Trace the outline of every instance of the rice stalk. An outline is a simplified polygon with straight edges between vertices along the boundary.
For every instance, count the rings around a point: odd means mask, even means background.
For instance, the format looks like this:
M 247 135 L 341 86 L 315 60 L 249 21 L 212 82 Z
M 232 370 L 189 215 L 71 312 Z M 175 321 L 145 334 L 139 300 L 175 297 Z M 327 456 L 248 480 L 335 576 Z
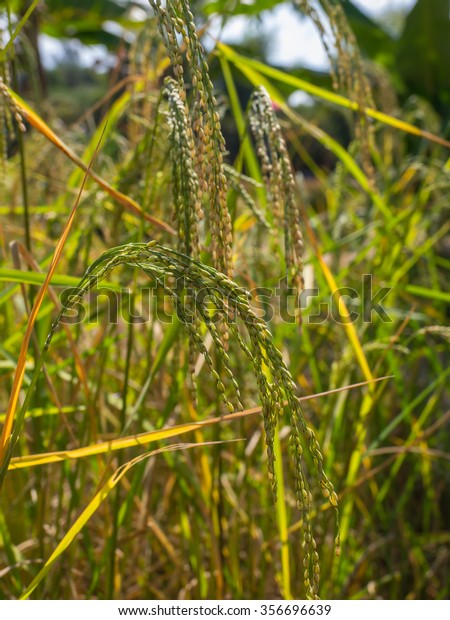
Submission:
M 211 317 L 219 314 L 229 324 L 231 334 L 238 336 L 238 322 L 248 333 L 245 341 L 241 334 L 236 340 L 252 363 L 259 390 L 266 441 L 268 474 L 275 500 L 277 492 L 274 446 L 276 428 L 286 406 L 291 431 L 289 444 L 293 467 L 297 505 L 302 517 L 304 584 L 308 597 L 315 598 L 318 594 L 320 570 L 311 520 L 312 498 L 304 468 L 303 451 L 308 450 L 314 464 L 321 491 L 335 509 L 337 518 L 337 495 L 323 468 L 323 457 L 314 433 L 305 420 L 301 409 L 296 386 L 264 322 L 251 308 L 249 294 L 224 274 L 198 261 L 152 241 L 148 244 L 138 243 L 121 246 L 108 250 L 89 267 L 74 293 L 66 300 L 53 324 L 34 374 L 19 419 L 26 413 L 32 390 L 58 324 L 67 312 L 82 300 L 83 296 L 120 265 L 136 266 L 158 283 L 171 298 L 178 316 L 198 350 L 204 357 L 215 381 L 219 395 L 229 411 L 234 411 L 233 399 L 241 409 L 239 386 L 234 376 L 230 359 Z M 204 321 L 214 341 L 218 358 L 227 377 L 228 388 L 215 369 L 213 359 L 203 343 L 203 338 L 196 328 L 200 321 Z M 183 289 L 195 295 L 194 301 L 184 304 Z M 19 427 L 15 427 L 14 440 L 18 437 Z M 194 312 L 199 322 L 192 321 Z M 335 544 L 339 549 L 339 534 Z M 173 281 L 178 284 L 170 286 Z
M 330 71 L 334 90 L 342 89 L 346 91 L 351 99 L 356 102 L 358 109 L 356 117 L 355 130 L 356 139 L 360 142 L 363 167 L 372 183 L 375 172 L 371 159 L 371 150 L 375 148 L 373 137 L 373 128 L 369 122 L 365 111 L 366 107 L 375 108 L 368 80 L 365 74 L 362 60 L 356 39 L 350 27 L 341 3 L 328 0 L 319 0 L 319 4 L 329 20 L 329 27 L 331 32 L 327 32 L 323 24 L 323 20 L 311 0 L 294 0 L 294 4 L 312 20 L 317 29 L 330 63 Z
M 269 202 L 272 209 L 277 227 L 284 230 L 285 248 L 285 258 L 287 270 L 288 286 L 293 288 L 297 299 L 304 288 L 303 265 L 304 244 L 300 224 L 301 217 L 300 206 L 296 194 L 295 182 L 291 164 L 280 126 L 276 117 L 272 103 L 267 93 L 263 88 L 259 88 L 253 94 L 249 104 L 249 122 L 256 144 L 257 153 L 260 159 L 263 176 L 265 180 Z
M 225 142 L 221 130 L 220 119 L 217 109 L 217 101 L 213 93 L 213 88 L 203 47 L 198 38 L 192 13 L 187 0 L 168 0 L 164 8 L 159 0 L 150 0 L 151 5 L 155 11 L 160 32 L 170 58 L 182 101 L 187 102 L 182 52 L 184 51 L 190 74 L 193 101 L 192 118 L 192 129 L 195 140 L 195 164 L 198 171 L 200 198 L 208 197 L 211 234 L 211 253 L 213 265 L 220 271 L 229 276 L 232 272 L 232 249 L 233 241 L 231 220 L 227 204 L 227 179 L 224 169 Z M 177 35 L 182 39 L 183 51 L 177 39 Z M 186 107 L 186 121 L 188 116 Z

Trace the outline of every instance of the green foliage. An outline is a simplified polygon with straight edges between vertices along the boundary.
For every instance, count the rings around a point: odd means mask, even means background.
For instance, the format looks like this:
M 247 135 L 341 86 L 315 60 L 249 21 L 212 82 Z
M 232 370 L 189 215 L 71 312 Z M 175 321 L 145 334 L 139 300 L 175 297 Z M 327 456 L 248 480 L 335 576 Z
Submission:
M 257 15 L 263 11 L 272 9 L 283 2 L 285 0 L 261 0 L 246 2 L 235 2 L 235 0 L 214 0 L 212 1 L 208 1 L 203 5 L 203 10 L 206 15 L 210 15 L 216 13 L 223 15 L 246 15 L 250 16 Z
M 406 98 L 410 93 L 414 93 L 431 102 L 435 109 L 447 119 L 450 111 L 448 95 L 448 82 L 445 68 L 450 59 L 450 24 L 448 3 L 437 0 L 417 0 L 406 17 L 399 37 L 390 34 L 381 26 L 376 25 L 350 2 L 344 2 L 343 7 L 361 50 L 368 58 L 372 59 L 388 69 L 392 80 L 402 98 Z
M 51 37 L 68 39 L 75 38 L 85 44 L 102 44 L 112 49 L 120 43 L 120 37 L 116 34 L 110 33 L 105 25 L 106 21 L 112 21 L 120 25 L 128 12 L 129 6 L 125 3 L 113 0 L 97 0 L 93 2 L 86 0 L 77 1 L 47 0 L 43 8 L 41 31 Z
M 450 24 L 448 6 L 439 0 L 418 0 L 406 19 L 402 35 L 397 44 L 396 67 L 407 88 L 407 91 L 414 92 L 430 101 L 438 112 L 445 113 L 448 119 L 450 113 L 450 101 L 448 91 L 448 78 L 446 66 L 450 58 Z

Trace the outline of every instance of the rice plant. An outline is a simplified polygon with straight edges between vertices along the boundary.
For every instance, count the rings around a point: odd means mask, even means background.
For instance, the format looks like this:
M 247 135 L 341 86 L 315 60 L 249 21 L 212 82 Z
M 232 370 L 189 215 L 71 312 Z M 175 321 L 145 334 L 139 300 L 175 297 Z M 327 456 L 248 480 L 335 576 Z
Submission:
M 330 90 L 245 56 L 219 41 L 209 56 L 188 0 L 150 0 L 151 12 L 129 48 L 129 70 L 77 124 L 66 126 L 19 97 L 14 76 L 18 63 L 12 43 L 1 51 L 0 112 L 3 194 L 2 221 L 0 392 L 3 428 L 0 443 L 0 592 L 2 598 L 285 598 L 446 597 L 447 535 L 443 462 L 449 459 L 445 433 L 448 331 L 444 324 L 448 295 L 445 289 L 448 169 L 445 163 L 448 143 L 431 115 L 424 129 L 411 117 L 397 117 L 382 106 L 393 97 L 370 92 L 368 71 L 340 3 L 294 2 L 318 28 L 332 63 Z M 353 135 L 347 149 L 304 111 L 291 109 L 285 94 L 298 88 L 344 110 Z M 314 161 L 313 140 L 334 159 L 329 170 Z M 237 154 L 229 151 L 226 129 L 231 120 L 238 137 Z M 7 14 L 8 37 L 26 37 Z M 251 94 L 241 102 L 235 85 L 243 80 Z M 420 141 L 419 151 L 405 157 L 409 139 Z M 295 173 L 300 161 L 312 176 Z M 11 155 L 11 141 L 18 136 L 18 153 Z M 182 435 L 184 443 L 167 443 Z

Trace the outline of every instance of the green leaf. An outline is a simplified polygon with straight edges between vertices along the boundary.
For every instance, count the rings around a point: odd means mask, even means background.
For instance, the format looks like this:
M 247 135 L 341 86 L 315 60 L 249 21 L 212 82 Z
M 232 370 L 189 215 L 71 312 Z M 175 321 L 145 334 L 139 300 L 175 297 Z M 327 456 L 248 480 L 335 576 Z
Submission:
M 405 291 L 416 296 L 435 300 L 439 301 L 443 301 L 450 304 L 450 293 L 441 290 L 431 289 L 424 287 L 416 285 L 409 284 L 400 288 Z
M 426 98 L 433 103 L 438 111 L 443 111 L 444 105 L 448 111 L 450 104 L 448 69 L 450 61 L 450 34 L 449 5 L 448 1 L 438 0 L 419 0 L 407 17 L 402 35 L 398 43 L 398 48 L 396 64 L 398 70 L 410 91 Z
M 46 273 L 25 271 L 0 267 L 0 281 L 7 282 L 12 282 L 26 284 L 42 285 L 46 277 Z M 51 282 L 51 286 L 68 287 L 76 287 L 79 283 L 79 278 L 77 277 L 55 274 Z M 120 288 L 117 284 L 111 283 L 107 283 L 107 287 L 118 291 Z
M 217 46 L 219 52 L 225 55 L 229 61 L 236 65 L 242 72 L 244 67 L 248 70 L 252 70 L 254 75 L 260 74 L 265 76 L 276 82 L 280 82 L 319 98 L 341 107 L 356 111 L 359 109 L 358 104 L 345 97 L 334 92 L 320 87 L 282 71 L 271 67 L 261 62 L 239 55 L 230 47 L 222 43 L 218 43 Z M 371 108 L 365 108 L 364 111 L 367 116 L 382 123 L 393 127 L 402 131 L 428 139 L 450 148 L 450 142 L 429 132 L 420 129 L 411 124 L 387 114 L 383 113 Z
M 208 2 L 203 8 L 204 14 L 208 16 L 215 14 L 236 16 L 237 15 L 242 15 L 253 16 L 258 14 L 265 10 L 269 10 L 284 2 L 284 0 L 248 0 L 245 2 L 238 2 L 235 0 L 213 0 L 212 2 Z

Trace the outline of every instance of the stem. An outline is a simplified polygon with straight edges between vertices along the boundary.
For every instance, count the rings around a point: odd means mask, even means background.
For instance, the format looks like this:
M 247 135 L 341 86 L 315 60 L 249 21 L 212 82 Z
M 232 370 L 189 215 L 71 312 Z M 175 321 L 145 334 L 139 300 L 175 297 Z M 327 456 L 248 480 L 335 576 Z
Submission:
M 113 508 L 113 525 L 110 546 L 109 568 L 107 590 L 107 599 L 114 599 L 115 567 L 115 558 L 117 545 L 119 526 L 119 512 L 121 503 L 120 486 L 118 484 L 115 494 Z M 120 416 L 120 428 L 124 430 L 126 419 L 129 375 L 130 373 L 131 357 L 133 345 L 133 319 L 135 298 L 133 292 L 130 297 L 130 314 L 128 327 L 127 348 L 124 381 L 122 393 L 122 406 Z M 120 454 L 118 460 L 118 468 L 123 464 L 123 458 Z

